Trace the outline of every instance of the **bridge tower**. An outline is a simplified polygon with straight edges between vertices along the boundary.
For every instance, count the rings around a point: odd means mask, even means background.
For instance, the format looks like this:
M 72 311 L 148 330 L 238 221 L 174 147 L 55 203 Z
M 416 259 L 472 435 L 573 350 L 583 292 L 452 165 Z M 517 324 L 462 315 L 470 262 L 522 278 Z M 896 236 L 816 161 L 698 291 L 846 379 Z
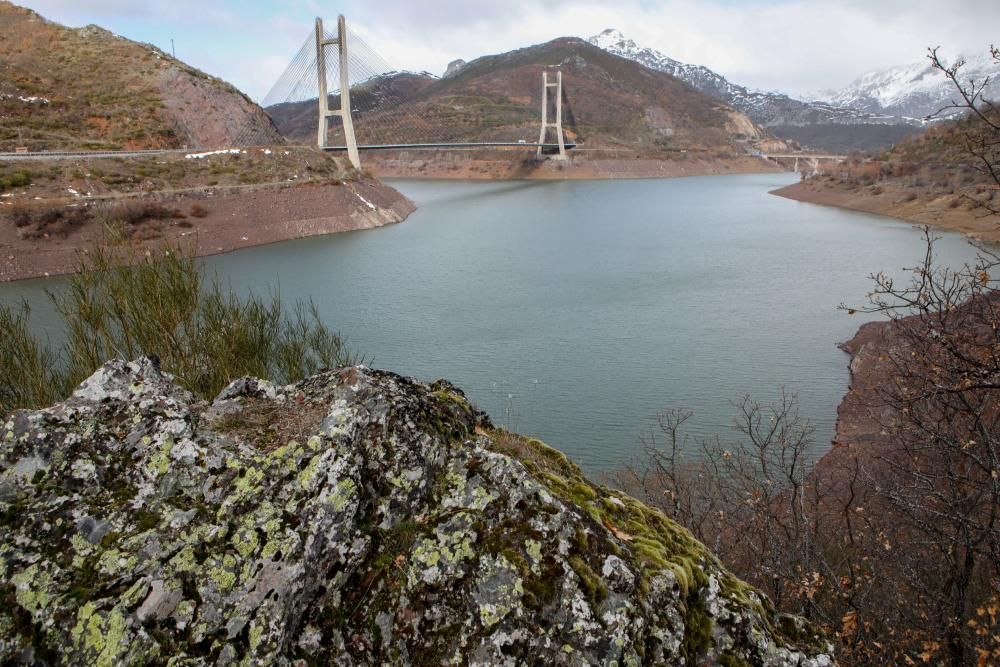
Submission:
M 326 38 L 321 17 L 316 19 L 316 46 L 317 54 L 319 115 L 318 132 L 318 146 L 324 149 L 327 145 L 330 117 L 340 117 L 342 121 L 349 160 L 356 169 L 361 169 L 361 164 L 351 112 L 346 25 L 344 15 L 339 15 L 338 20 L 338 30 L 337 37 L 333 39 Z M 329 109 L 326 62 L 326 47 L 335 44 L 338 48 L 340 83 L 340 108 L 333 110 Z
M 543 71 L 542 114 L 542 121 L 537 155 L 542 156 L 542 144 L 545 144 L 547 130 L 551 128 L 555 129 L 558 138 L 559 152 L 557 159 L 563 160 L 567 159 L 562 123 L 562 70 L 556 72 L 556 80 L 550 83 L 548 71 Z M 556 88 L 555 117 L 554 122 L 550 123 L 548 119 L 549 106 L 548 99 L 549 88 Z

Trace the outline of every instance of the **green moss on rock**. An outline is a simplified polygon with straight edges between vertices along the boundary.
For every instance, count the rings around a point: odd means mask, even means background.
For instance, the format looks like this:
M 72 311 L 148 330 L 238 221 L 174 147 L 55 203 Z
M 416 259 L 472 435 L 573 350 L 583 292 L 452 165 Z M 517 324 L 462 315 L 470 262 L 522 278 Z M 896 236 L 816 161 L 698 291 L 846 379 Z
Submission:
M 250 378 L 235 382 L 209 404 L 197 404 L 149 359 L 108 363 L 81 385 L 70 400 L 47 410 L 17 413 L 5 422 L 0 459 L 0 663 L 39 659 L 48 664 L 332 664 L 706 664 L 714 662 L 822 667 L 834 664 L 817 632 L 802 621 L 777 617 L 766 598 L 731 576 L 703 546 L 661 514 L 618 492 L 592 484 L 568 458 L 538 441 L 495 430 L 458 389 L 441 380 L 429 386 L 389 373 L 356 368 L 326 372 L 289 387 L 277 387 Z

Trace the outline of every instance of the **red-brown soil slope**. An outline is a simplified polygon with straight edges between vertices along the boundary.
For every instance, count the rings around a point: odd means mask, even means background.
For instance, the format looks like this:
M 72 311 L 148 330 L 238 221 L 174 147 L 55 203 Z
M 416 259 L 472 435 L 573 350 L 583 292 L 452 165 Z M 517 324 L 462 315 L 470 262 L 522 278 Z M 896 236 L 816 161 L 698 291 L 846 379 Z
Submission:
M 263 110 L 233 86 L 193 68 L 150 45 L 132 42 L 93 25 L 74 30 L 46 20 L 34 12 L 0 0 L 0 151 L 10 151 L 21 145 L 33 150 L 189 148 L 223 147 L 239 141 L 245 145 L 272 145 L 282 140 Z

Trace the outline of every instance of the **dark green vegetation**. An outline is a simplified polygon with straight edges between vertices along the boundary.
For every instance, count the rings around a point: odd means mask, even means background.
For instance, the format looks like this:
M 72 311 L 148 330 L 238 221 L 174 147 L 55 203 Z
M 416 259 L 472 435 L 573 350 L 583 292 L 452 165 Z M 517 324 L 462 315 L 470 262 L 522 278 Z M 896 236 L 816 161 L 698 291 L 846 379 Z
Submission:
M 213 396 L 235 378 L 250 375 L 288 382 L 299 380 L 320 368 L 350 365 L 359 358 L 347 350 L 343 340 L 321 321 L 313 304 L 299 304 L 287 310 L 277 294 L 267 298 L 256 295 L 241 296 L 217 280 L 207 281 L 194 258 L 176 248 L 138 257 L 120 249 L 95 249 L 82 256 L 81 272 L 70 278 L 68 288 L 49 295 L 66 323 L 66 340 L 55 348 L 29 334 L 27 306 L 0 305 L 0 412 L 45 405 L 66 394 L 108 359 L 156 355 L 165 370 L 175 375 L 182 386 L 205 399 Z
M 28 172 L 21 170 L 11 170 L 10 172 L 0 176 L 0 192 L 15 188 L 27 187 L 31 182 L 32 178 Z

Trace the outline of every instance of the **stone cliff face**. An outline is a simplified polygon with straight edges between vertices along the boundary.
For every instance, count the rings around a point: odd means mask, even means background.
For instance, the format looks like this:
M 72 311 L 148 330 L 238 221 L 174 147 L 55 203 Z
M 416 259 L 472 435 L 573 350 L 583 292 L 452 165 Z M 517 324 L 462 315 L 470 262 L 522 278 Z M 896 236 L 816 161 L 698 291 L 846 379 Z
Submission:
M 327 372 L 286 388 L 247 378 L 234 383 L 210 404 L 195 402 L 149 359 L 107 363 L 64 402 L 45 410 L 14 413 L 0 431 L 0 662 L 113 664 L 176 659 L 186 664 L 547 664 L 832 665 L 825 643 L 800 619 L 777 615 L 768 600 L 726 572 L 703 546 L 661 514 L 618 492 L 592 485 L 567 458 L 535 441 L 496 431 L 457 389 L 442 380 L 428 386 L 385 372 L 356 368 Z

